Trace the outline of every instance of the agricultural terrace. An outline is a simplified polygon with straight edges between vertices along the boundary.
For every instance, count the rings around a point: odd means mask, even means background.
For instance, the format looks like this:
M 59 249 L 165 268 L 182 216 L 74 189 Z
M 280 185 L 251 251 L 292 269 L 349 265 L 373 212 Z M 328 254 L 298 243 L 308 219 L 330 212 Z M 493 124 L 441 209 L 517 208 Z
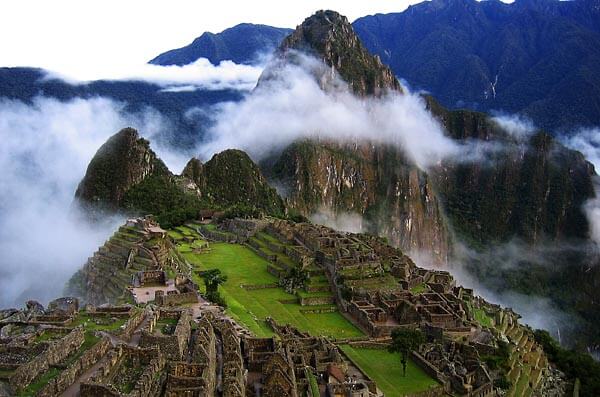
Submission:
M 288 324 L 315 335 L 323 335 L 338 339 L 360 337 L 364 334 L 338 312 L 336 305 L 301 306 L 298 297 L 318 297 L 328 294 L 321 292 L 300 292 L 296 295 L 288 293 L 278 285 L 278 278 L 267 271 L 269 263 L 247 246 L 225 243 L 211 243 L 210 248 L 194 251 L 195 241 L 191 242 L 182 240 L 176 240 L 178 249 L 194 268 L 194 281 L 204 289 L 203 281 L 195 272 L 210 269 L 219 269 L 228 279 L 220 288 L 221 293 L 227 304 L 227 313 L 241 323 L 245 325 L 258 336 L 272 336 L 273 332 L 264 320 L 269 316 L 281 324 Z M 184 236 L 193 236 L 193 229 L 179 227 L 176 231 Z M 322 284 L 327 282 L 322 276 L 315 276 L 315 283 Z M 291 265 L 291 259 L 282 257 L 278 259 L 283 263 Z M 268 288 L 252 289 L 256 285 L 266 286 Z
M 437 382 L 429 376 L 410 359 L 407 364 L 406 376 L 403 376 L 399 353 L 391 353 L 386 350 L 381 349 L 356 347 L 348 345 L 340 345 L 342 350 L 360 370 L 367 374 L 387 396 L 396 396 L 407 395 L 423 391 L 440 386 Z

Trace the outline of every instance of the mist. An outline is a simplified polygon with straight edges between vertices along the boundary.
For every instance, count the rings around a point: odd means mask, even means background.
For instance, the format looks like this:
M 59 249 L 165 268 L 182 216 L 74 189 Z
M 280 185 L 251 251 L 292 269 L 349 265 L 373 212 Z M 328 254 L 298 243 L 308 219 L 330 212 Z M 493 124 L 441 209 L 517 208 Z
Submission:
M 573 134 L 563 136 L 561 140 L 564 145 L 572 149 L 580 151 L 584 155 L 587 160 L 593 164 L 597 173 L 600 169 L 600 128 L 591 128 L 581 129 Z M 587 201 L 583 207 L 590 225 L 590 236 L 596 243 L 600 245 L 600 177 L 595 177 L 595 189 L 596 197 Z
M 336 75 L 323 88 L 316 77 L 331 73 L 321 61 L 296 53 L 297 64 L 284 63 L 270 70 L 268 76 L 261 78 L 256 89 L 241 102 L 220 104 L 214 117 L 214 126 L 209 130 L 206 142 L 199 147 L 200 157 L 206 159 L 227 148 L 237 148 L 245 151 L 257 162 L 273 153 L 277 153 L 296 140 L 305 138 L 329 140 L 339 142 L 370 142 L 374 144 L 388 144 L 398 146 L 419 168 L 426 169 L 448 158 L 466 160 L 474 152 L 470 146 L 462 145 L 445 136 L 441 125 L 426 109 L 425 103 L 421 97 L 408 91 L 404 94 L 391 93 L 382 98 L 360 98 L 351 93 L 346 83 Z
M 506 271 L 518 273 L 520 269 L 533 263 L 551 272 L 556 264 L 552 261 L 555 257 L 569 251 L 575 252 L 586 248 L 575 245 L 559 245 L 555 243 L 542 244 L 534 247 L 522 241 L 515 239 L 509 242 L 498 244 L 479 251 L 470 248 L 460 242 L 454 242 L 453 253 L 448 269 L 456 280 L 458 285 L 473 289 L 475 295 L 479 295 L 489 302 L 499 305 L 505 308 L 511 308 L 522 317 L 520 322 L 526 324 L 535 329 L 545 329 L 562 342 L 569 342 L 565 338 L 573 335 L 581 325 L 580 320 L 576 316 L 561 309 L 548 297 L 538 295 L 534 293 L 524 294 L 506 287 L 507 282 L 502 276 Z M 413 251 L 408 254 L 418 266 L 430 269 L 439 269 L 427 252 Z M 485 277 L 476 274 L 474 267 L 478 267 L 476 271 L 485 273 Z
M 508 114 L 496 112 L 492 114 L 491 120 L 505 131 L 518 140 L 523 140 L 533 134 L 537 129 L 533 121 L 522 115 Z
M 66 74 L 52 71 L 47 72 L 46 79 L 60 79 L 71 84 L 85 84 L 93 80 L 143 81 L 156 84 L 163 87 L 163 91 L 172 92 L 192 91 L 200 89 L 205 90 L 219 90 L 228 89 L 246 91 L 253 89 L 263 69 L 263 63 L 267 61 L 262 57 L 258 59 L 262 62 L 254 65 L 238 64 L 231 61 L 223 61 L 218 65 L 213 65 L 207 58 L 200 58 L 194 62 L 183 66 L 173 65 L 164 66 L 144 63 L 134 66 L 116 68 L 100 72 L 91 72 L 87 70 L 82 70 L 77 73 Z
M 364 233 L 368 228 L 367 222 L 360 214 L 348 212 L 334 212 L 330 209 L 324 207 L 309 216 L 310 221 L 316 224 L 320 224 L 342 232 L 359 233 Z
M 125 104 L 101 98 L 85 100 L 77 99 L 65 102 L 39 97 L 30 105 L 15 100 L 0 100 L 0 170 L 0 283 L 0 307 L 21 306 L 25 299 L 35 299 L 44 302 L 61 295 L 65 282 L 108 237 L 121 219 L 115 217 L 93 227 L 79 221 L 71 206 L 77 185 L 85 173 L 87 165 L 97 150 L 107 138 L 126 126 L 137 128 L 144 137 L 152 139 L 168 128 L 168 123 L 155 111 L 150 108 L 135 114 L 124 113 Z M 186 160 L 166 147 L 153 147 L 170 167 L 179 171 Z

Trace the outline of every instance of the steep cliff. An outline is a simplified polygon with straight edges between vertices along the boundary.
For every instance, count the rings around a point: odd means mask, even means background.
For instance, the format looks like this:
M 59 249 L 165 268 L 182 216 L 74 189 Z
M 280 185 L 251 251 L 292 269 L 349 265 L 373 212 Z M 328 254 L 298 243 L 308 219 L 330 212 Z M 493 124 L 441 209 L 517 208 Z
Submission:
M 447 162 L 431 173 L 447 214 L 454 229 L 464 238 L 479 245 L 507 241 L 515 237 L 521 238 L 528 243 L 537 243 L 549 240 L 586 239 L 589 235 L 589 226 L 583 207 L 584 203 L 595 196 L 593 178 L 596 174 L 593 165 L 588 162 L 581 153 L 566 148 L 549 135 L 541 131 L 520 137 L 510 135 L 482 113 L 466 111 L 448 111 L 429 98 L 430 109 L 444 125 L 448 134 L 459 142 L 471 141 L 494 142 L 497 149 L 478 161 L 457 164 Z
M 296 142 L 286 149 L 279 158 L 265 162 L 265 172 L 273 179 L 282 184 L 290 205 L 304 215 L 309 216 L 315 212 L 323 210 L 337 214 L 354 213 L 364 217 L 369 231 L 386 237 L 394 244 L 407 251 L 425 251 L 439 264 L 447 262 L 449 242 L 446 223 L 428 175 L 419 169 L 397 148 L 364 141 L 356 143 L 342 143 L 319 140 Z M 320 11 L 307 19 L 290 35 L 283 41 L 277 53 L 277 59 L 264 72 L 259 81 L 259 86 L 275 76 L 280 79 L 285 79 L 281 66 L 287 63 L 296 63 L 297 53 L 305 53 L 323 61 L 328 66 L 315 77 L 323 89 L 327 89 L 327 83 L 339 79 L 344 80 L 357 96 L 379 96 L 391 91 L 402 93 L 402 88 L 391 71 L 363 47 L 346 18 L 332 11 Z
M 337 72 L 349 85 L 357 95 L 382 95 L 388 90 L 402 91 L 401 87 L 391 70 L 386 66 L 382 64 L 379 58 L 370 54 L 360 42 L 347 18 L 333 11 L 319 11 L 308 18 L 283 40 L 277 52 L 276 56 L 284 59 L 289 56 L 289 50 L 301 51 L 315 56 L 323 61 L 327 66 L 331 67 L 331 73 Z
M 428 175 L 408 162 L 397 148 L 389 146 L 364 146 L 359 149 L 318 142 L 302 141 L 289 146 L 272 167 L 272 176 L 281 183 L 288 195 L 289 205 L 307 216 L 323 210 L 337 215 L 356 214 L 364 218 L 363 228 L 367 231 L 388 238 L 390 243 L 407 251 L 426 253 L 438 264 L 446 263 L 449 252 L 448 229 L 438 200 Z

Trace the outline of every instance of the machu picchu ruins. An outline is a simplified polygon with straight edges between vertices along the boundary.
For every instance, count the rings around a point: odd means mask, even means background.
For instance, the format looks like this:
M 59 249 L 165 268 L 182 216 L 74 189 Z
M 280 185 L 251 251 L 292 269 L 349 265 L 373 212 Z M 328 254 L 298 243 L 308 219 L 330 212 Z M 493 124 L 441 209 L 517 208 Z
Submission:
M 448 271 L 420 268 L 398 248 L 391 247 L 381 238 L 363 234 L 342 233 L 323 226 L 273 218 L 251 219 L 221 219 L 222 214 L 204 211 L 196 221 L 164 231 L 152 217 L 129 218 L 66 285 L 70 296 L 51 301 L 47 308 L 32 300 L 23 308 L 0 311 L 0 396 L 165 396 L 290 397 L 315 396 L 366 397 L 403 395 L 418 396 L 560 396 L 566 382 L 551 364 L 529 328 L 519 323 L 519 316 L 511 310 L 487 302 L 459 285 Z M 394 329 L 419 329 L 426 341 L 410 352 L 408 375 L 373 370 L 365 353 L 400 363 L 398 355 L 388 352 Z M 221 276 L 217 303 L 208 292 L 210 275 Z M 420 384 L 410 384 L 413 376 Z

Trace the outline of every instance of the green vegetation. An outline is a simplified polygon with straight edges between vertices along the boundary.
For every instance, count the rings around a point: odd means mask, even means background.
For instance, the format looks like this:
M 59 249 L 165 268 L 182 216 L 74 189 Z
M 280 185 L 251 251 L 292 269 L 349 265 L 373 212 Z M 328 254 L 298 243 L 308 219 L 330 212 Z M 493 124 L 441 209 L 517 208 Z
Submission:
M 392 339 L 392 342 L 388 350 L 392 353 L 400 353 L 403 372 L 403 376 L 406 376 L 406 369 L 409 355 L 412 350 L 416 350 L 419 346 L 425 342 L 425 337 L 419 329 L 398 328 L 393 330 L 391 335 Z
M 384 392 L 386 396 L 398 396 L 421 392 L 438 386 L 437 382 L 429 376 L 411 360 L 407 360 L 406 376 L 403 376 L 402 366 L 398 355 L 381 349 L 363 348 L 354 347 L 349 345 L 342 345 L 341 349 L 354 363 L 358 367 L 377 383 L 378 387 Z
M 242 285 L 273 285 L 278 283 L 278 279 L 267 271 L 268 262 L 243 245 L 221 243 L 212 243 L 210 251 L 200 254 L 184 251 L 183 256 L 194 266 L 196 271 L 212 269 L 218 269 L 227 277 L 227 281 L 221 285 L 220 292 L 227 304 L 227 313 L 237 320 L 259 336 L 270 336 L 274 334 L 265 321 L 266 317 L 271 317 L 280 323 L 288 323 L 303 331 L 307 331 L 314 335 L 325 335 L 336 338 L 358 337 L 364 335 L 338 312 L 326 313 L 302 313 L 306 309 L 316 310 L 333 308 L 332 305 L 304 307 L 297 303 L 286 303 L 297 301 L 297 297 L 286 292 L 281 288 L 245 289 Z M 199 275 L 194 274 L 195 282 L 201 285 L 203 283 Z
M 311 392 L 312 396 L 315 397 L 320 396 L 320 393 L 318 383 L 316 378 L 313 373 L 310 369 L 306 368 L 305 370 L 307 378 L 308 379 Z
M 125 208 L 144 214 L 154 214 L 160 225 L 165 228 L 170 228 L 174 226 L 181 225 L 188 220 L 197 218 L 199 210 L 206 207 L 207 203 L 202 202 L 197 196 L 186 192 L 174 182 L 170 176 L 166 175 L 162 175 L 152 174 L 126 192 L 123 199 L 123 204 Z
M 493 327 L 493 319 L 486 313 L 484 309 L 479 308 L 475 308 L 473 311 L 474 319 L 481 325 L 487 327 Z
M 223 275 L 220 269 L 210 269 L 203 271 L 199 272 L 204 281 L 206 296 L 208 300 L 219 305 L 226 307 L 226 303 L 224 299 L 219 292 L 218 288 L 227 281 L 227 276 Z
M 33 396 L 35 395 L 50 381 L 59 375 L 61 371 L 61 369 L 54 367 L 50 367 L 49 370 L 42 374 L 39 378 L 30 384 L 18 394 L 20 397 Z
M 91 313 L 82 312 L 76 317 L 70 325 L 74 327 L 81 325 L 83 325 L 86 331 L 115 331 L 125 324 L 128 318 L 118 318 L 115 320 L 108 316 L 89 314 Z
M 428 291 L 428 288 L 426 284 L 422 283 L 410 289 L 410 293 L 411 292 L 414 294 L 420 294 Z
M 23 397 L 36 395 L 37 393 L 53 379 L 59 375 L 63 369 L 69 366 L 81 357 L 84 353 L 98 342 L 101 338 L 94 335 L 94 333 L 87 331 L 84 335 L 84 342 L 76 352 L 68 357 L 64 361 L 60 363 L 60 368 L 56 367 L 50 367 L 49 370 L 44 373 L 38 378 L 19 393 L 18 395 Z
M 562 348 L 550 335 L 546 330 L 536 330 L 534 334 L 536 341 L 541 344 L 550 361 L 556 364 L 560 370 L 564 372 L 571 380 L 580 379 L 580 396 L 596 396 L 600 395 L 600 363 L 596 361 L 588 354 Z

